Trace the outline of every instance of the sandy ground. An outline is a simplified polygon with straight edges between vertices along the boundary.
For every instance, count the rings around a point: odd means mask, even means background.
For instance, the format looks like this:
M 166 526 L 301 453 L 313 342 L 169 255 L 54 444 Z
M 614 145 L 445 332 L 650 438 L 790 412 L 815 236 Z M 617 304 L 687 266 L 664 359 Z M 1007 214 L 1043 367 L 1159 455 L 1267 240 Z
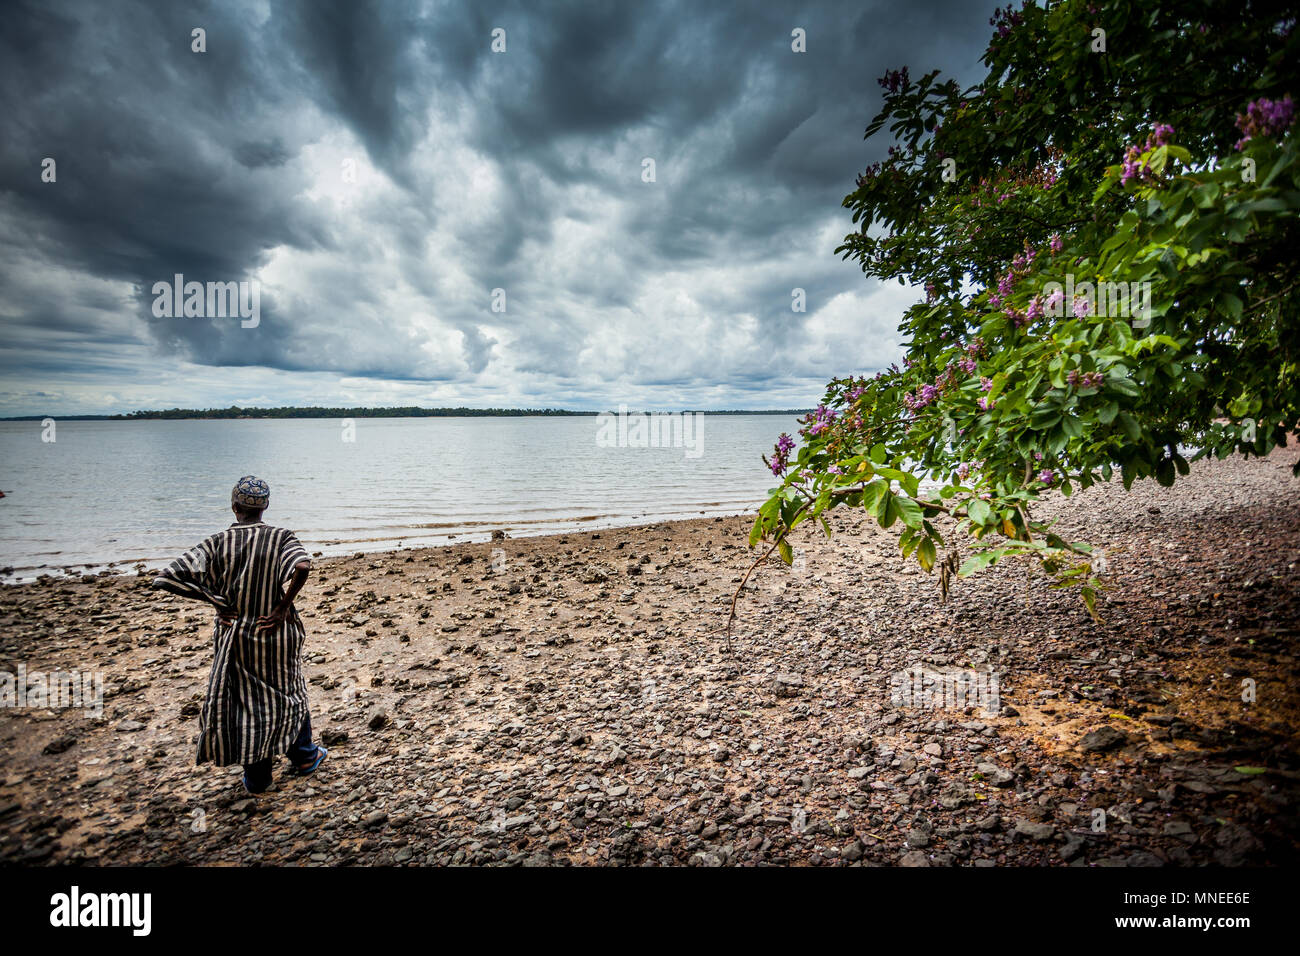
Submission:
M 1068 533 L 1107 547 L 1116 582 L 1094 624 L 1078 599 L 1013 564 L 960 583 L 942 604 L 935 578 L 900 560 L 892 538 L 855 514 L 837 517 L 833 539 L 808 531 L 793 571 L 774 563 L 757 573 L 742 599 L 730 651 L 722 634 L 731 595 L 750 560 L 743 517 L 321 560 L 297 604 L 308 628 L 307 658 L 314 723 L 331 756 L 313 778 L 278 775 L 273 791 L 252 799 L 241 790 L 238 767 L 193 766 L 197 710 L 210 662 L 211 616 L 203 607 L 148 589 L 149 578 L 102 576 L 0 587 L 0 671 L 103 671 L 106 699 L 102 718 L 76 711 L 0 708 L 0 861 L 49 864 L 400 864 L 1227 865 L 1296 863 L 1299 854 L 1297 739 L 1300 615 L 1300 482 L 1289 475 L 1294 449 L 1260 460 L 1201 463 L 1176 488 L 1107 486 L 1048 504 Z M 940 709 L 891 700 L 891 676 L 911 667 L 970 669 L 998 682 L 998 708 Z

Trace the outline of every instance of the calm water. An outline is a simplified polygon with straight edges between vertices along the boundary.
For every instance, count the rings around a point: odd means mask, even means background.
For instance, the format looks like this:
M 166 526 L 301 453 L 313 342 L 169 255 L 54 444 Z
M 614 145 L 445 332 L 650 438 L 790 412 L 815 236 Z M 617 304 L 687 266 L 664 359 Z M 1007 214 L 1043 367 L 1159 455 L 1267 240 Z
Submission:
M 596 417 L 357 419 L 351 443 L 338 419 L 210 421 L 58 422 L 54 442 L 43 442 L 40 422 L 0 422 L 0 568 L 12 567 L 11 581 L 56 568 L 97 569 L 109 564 L 157 566 L 230 522 L 229 491 L 238 476 L 254 473 L 271 483 L 272 497 L 266 521 L 295 529 L 310 550 L 332 554 L 485 539 L 498 527 L 513 536 L 752 511 L 775 483 L 759 457 L 782 431 L 795 432 L 793 416 L 702 416 L 699 446 L 677 447 L 619 447 L 599 444 Z

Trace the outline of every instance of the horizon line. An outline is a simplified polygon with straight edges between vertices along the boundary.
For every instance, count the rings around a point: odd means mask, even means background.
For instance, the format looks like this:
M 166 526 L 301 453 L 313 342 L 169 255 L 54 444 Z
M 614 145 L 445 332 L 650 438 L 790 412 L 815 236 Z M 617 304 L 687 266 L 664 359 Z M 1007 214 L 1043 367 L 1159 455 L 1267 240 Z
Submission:
M 181 408 L 139 410 L 119 413 L 39 413 L 23 415 L 0 416 L 0 421 L 83 420 L 232 420 L 243 418 L 283 419 L 318 417 L 333 418 L 338 414 L 314 416 L 299 414 L 305 412 L 347 413 L 359 417 L 516 417 L 574 416 L 597 416 L 606 414 L 654 414 L 779 415 L 806 415 L 813 408 L 761 409 L 708 409 L 684 408 L 671 411 L 631 410 L 620 404 L 619 411 L 604 409 L 529 408 L 446 406 L 232 406 L 205 409 Z

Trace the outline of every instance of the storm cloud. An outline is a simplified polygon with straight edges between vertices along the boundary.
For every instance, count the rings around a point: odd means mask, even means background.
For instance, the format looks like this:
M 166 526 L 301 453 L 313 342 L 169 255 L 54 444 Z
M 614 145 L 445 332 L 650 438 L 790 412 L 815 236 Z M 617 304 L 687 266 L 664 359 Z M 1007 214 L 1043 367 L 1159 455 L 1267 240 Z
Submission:
M 400 404 L 501 406 L 774 408 L 815 404 L 829 376 L 879 369 L 898 358 L 897 322 L 915 291 L 871 282 L 832 252 L 852 226 L 840 203 L 859 172 L 885 150 L 861 134 L 881 102 L 876 80 L 889 67 L 940 68 L 964 83 L 977 79 L 991 12 L 978 2 L 847 3 L 232 3 L 40 2 L 9 4 L 0 25 L 0 291 L 0 414 L 109 413 L 149 407 L 274 404 Z M 155 316 L 153 286 L 178 274 L 194 282 L 258 282 L 261 320 Z M 792 289 L 805 290 L 807 311 L 791 311 Z M 792 50 L 793 30 L 806 33 L 806 53 Z

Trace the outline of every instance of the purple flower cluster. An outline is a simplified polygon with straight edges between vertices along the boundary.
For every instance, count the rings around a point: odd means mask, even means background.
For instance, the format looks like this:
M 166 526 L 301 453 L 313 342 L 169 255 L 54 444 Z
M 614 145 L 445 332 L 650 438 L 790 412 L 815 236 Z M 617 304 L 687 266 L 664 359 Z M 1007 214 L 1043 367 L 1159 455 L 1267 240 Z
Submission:
M 914 412 L 919 411 L 932 403 L 938 396 L 940 391 L 935 385 L 927 383 L 920 388 L 915 396 L 909 393 L 903 396 L 903 403 L 909 410 Z
M 1104 377 L 1102 373 L 1098 372 L 1080 373 L 1077 369 L 1072 369 L 1067 373 L 1066 380 L 1069 385 L 1084 389 L 1098 387 L 1103 383 Z
M 989 304 L 993 309 L 1001 308 L 1006 300 L 1013 293 L 1016 282 L 1031 270 L 1038 252 L 1027 241 L 1024 246 L 1024 252 L 1013 257 L 1008 271 L 998 277 L 996 292 L 989 296 Z M 1012 308 L 1008 306 L 1005 312 L 1014 323 L 1019 324 L 1018 313 Z
M 794 447 L 794 441 L 788 434 L 782 433 L 775 444 L 775 453 L 770 462 L 770 467 L 773 474 L 779 477 L 788 467 L 790 453 Z
M 819 405 L 811 414 L 807 427 L 800 431 L 802 435 L 815 436 L 829 428 L 838 414 L 833 409 L 829 409 L 825 405 Z
M 1054 233 L 1050 238 L 1049 246 L 1052 253 L 1060 253 L 1063 247 L 1062 239 L 1059 233 Z
M 1049 486 L 1055 483 L 1056 477 L 1055 471 L 1051 469 L 1043 469 L 1038 474 L 1038 480 L 1044 484 L 1049 485 Z
M 885 75 L 878 79 L 878 83 L 881 88 L 886 89 L 892 94 L 898 93 L 900 89 L 905 88 L 909 83 L 908 67 L 904 66 L 901 70 L 895 70 L 887 71 Z
M 1291 127 L 1294 120 L 1294 109 L 1291 96 L 1288 94 L 1280 100 L 1272 100 L 1261 98 L 1248 104 L 1246 114 L 1237 114 L 1236 125 L 1243 135 L 1236 145 L 1237 150 L 1242 150 L 1253 137 L 1278 137 Z
M 977 357 L 984 353 L 986 343 L 977 337 L 963 347 L 965 356 L 949 363 L 932 384 L 928 383 L 919 387 L 915 394 L 907 393 L 901 398 L 905 407 L 914 414 L 934 403 L 942 394 L 959 385 L 961 375 L 970 375 L 976 373 L 978 369 Z M 904 359 L 905 364 L 910 365 L 910 360 Z
M 882 163 L 878 162 L 867 167 L 865 171 L 857 177 L 857 186 L 862 189 L 867 185 L 869 181 L 875 178 L 880 174 L 882 167 Z
M 1040 296 L 1035 295 L 1029 302 L 1024 317 L 1024 326 L 1026 327 L 1034 321 L 1043 317 L 1044 313 L 1043 301 Z
M 1160 146 L 1170 143 L 1175 132 L 1173 127 L 1167 124 L 1157 123 L 1143 146 L 1132 145 L 1127 149 L 1121 168 L 1121 184 L 1126 184 L 1133 179 L 1154 182 L 1155 178 L 1142 158 L 1144 154 Z
M 990 18 L 989 24 L 995 27 L 998 38 L 1005 38 L 1011 33 L 1012 29 L 1023 22 L 1023 14 L 1015 11 L 1009 6 L 1004 10 L 1000 7 L 995 9 L 994 16 Z
M 1013 272 L 1020 272 L 1027 271 L 1031 266 L 1038 253 L 1026 242 L 1023 253 L 1013 257 L 1011 263 Z

